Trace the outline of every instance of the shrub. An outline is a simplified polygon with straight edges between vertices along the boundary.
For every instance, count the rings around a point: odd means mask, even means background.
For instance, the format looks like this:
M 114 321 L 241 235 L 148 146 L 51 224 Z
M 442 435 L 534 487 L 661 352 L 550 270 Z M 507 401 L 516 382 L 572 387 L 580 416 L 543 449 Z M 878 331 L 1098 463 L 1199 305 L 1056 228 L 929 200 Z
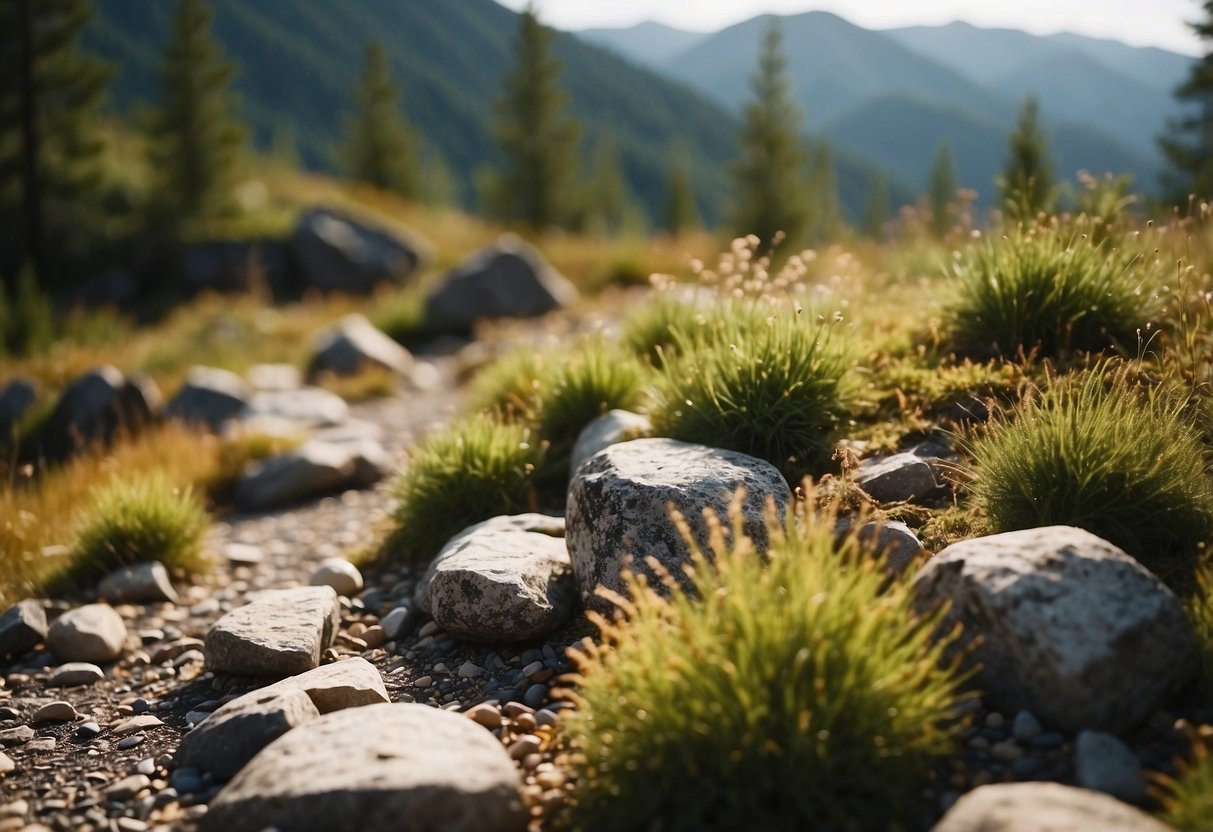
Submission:
M 80 520 L 75 542 L 71 549 L 72 572 L 78 575 L 97 573 L 103 574 L 124 565 L 147 561 L 160 561 L 168 567 L 198 573 L 209 565 L 200 545 L 210 522 L 206 511 L 190 489 L 174 488 L 164 476 L 150 475 L 127 481 L 118 481 L 100 491 Z
M 577 670 L 570 696 L 579 706 L 561 723 L 580 765 L 575 824 L 583 830 L 825 829 L 878 831 L 915 814 L 934 761 L 954 748 L 959 675 L 941 661 L 951 638 L 931 642 L 936 619 L 916 618 L 908 584 L 887 581 L 881 564 L 862 553 L 853 535 L 836 546 L 833 520 L 808 515 L 785 531 L 772 524 L 771 545 L 763 558 L 743 536 L 728 550 L 718 532 L 708 558 L 695 551 L 690 595 L 666 575 L 668 599 L 635 575 L 627 578 L 631 602 L 620 600 L 626 613 L 612 622 L 592 614 L 604 641 L 573 654 Z
M 848 363 L 845 354 L 833 340 L 827 323 L 812 323 L 786 309 L 746 305 L 733 314 L 728 309 L 701 329 L 693 339 L 678 333 L 679 355 L 666 364 L 657 385 L 652 413 L 655 434 L 742 452 L 770 461 L 795 483 L 806 473 L 819 474 L 830 462 L 834 429 L 845 411 L 848 392 L 844 384 Z
M 1138 329 L 1146 324 L 1152 307 L 1146 284 L 1150 273 L 1141 253 L 1098 245 L 1079 237 L 1067 237 L 1058 229 L 1035 228 L 1001 239 L 987 241 L 955 267 L 959 295 L 949 313 L 953 334 L 959 349 L 968 354 L 1014 356 L 1021 350 L 1039 349 L 1041 356 L 1054 357 L 1076 350 L 1093 351 L 1133 343 Z
M 541 449 L 531 442 L 530 431 L 522 425 L 501 423 L 486 415 L 478 415 L 452 425 L 448 430 L 431 436 L 417 448 L 408 466 L 394 485 L 393 492 L 399 503 L 395 513 L 391 546 L 409 560 L 422 561 L 432 558 L 451 537 L 468 526 L 497 515 L 534 510 L 533 482 L 535 471 L 542 459 Z
M 1161 390 L 1146 391 L 1132 384 L 1125 370 L 1110 370 L 1104 364 L 1078 377 L 1058 380 L 1041 395 L 1026 400 L 1011 418 L 997 421 L 971 445 L 975 466 L 974 494 L 986 509 L 993 532 L 1059 524 L 1079 526 L 1125 549 L 1166 580 L 1178 579 L 1189 572 L 1196 548 L 1213 529 L 1213 491 L 1206 468 L 1206 452 L 1184 409 L 1184 401 Z

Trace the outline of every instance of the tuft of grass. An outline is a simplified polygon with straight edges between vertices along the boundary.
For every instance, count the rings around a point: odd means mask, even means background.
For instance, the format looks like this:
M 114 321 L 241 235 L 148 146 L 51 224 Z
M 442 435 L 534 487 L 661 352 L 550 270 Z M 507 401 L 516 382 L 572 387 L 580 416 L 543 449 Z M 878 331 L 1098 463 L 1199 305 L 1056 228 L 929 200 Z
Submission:
M 1101 365 L 1078 376 L 1057 380 L 1040 396 L 1026 400 L 1011 417 L 998 419 L 971 444 L 976 469 L 972 492 L 986 511 L 992 533 L 1063 523 L 1083 528 L 1123 548 L 1170 584 L 1191 574 L 1197 548 L 1213 531 L 1213 490 L 1207 468 L 1208 455 L 1186 409 L 1186 401 L 1159 389 L 1147 390 L 1133 383 L 1125 370 Z
M 1184 601 L 1186 616 L 1196 637 L 1199 650 L 1199 663 L 1196 679 L 1205 702 L 1213 703 L 1213 564 L 1206 560 L 1196 572 L 1194 591 Z
M 1177 778 L 1162 778 L 1164 811 L 1161 819 L 1171 827 L 1182 832 L 1206 832 L 1213 827 L 1213 742 L 1209 737 L 1207 728 L 1202 728 L 1203 736 L 1196 737 L 1193 746 L 1193 759 L 1185 765 Z
M 159 561 L 167 567 L 191 573 L 201 573 L 210 565 L 202 550 L 202 540 L 210 522 L 205 508 L 190 488 L 176 488 L 163 476 L 151 475 L 114 483 L 98 492 L 78 522 L 78 530 L 69 555 L 73 564 L 72 571 L 77 576 L 102 575 L 122 566 L 145 561 Z
M 388 547 L 408 561 L 424 562 L 432 558 L 450 538 L 466 527 L 494 516 L 534 510 L 534 475 L 543 458 L 542 448 L 532 443 L 530 431 L 522 425 L 502 423 L 482 413 L 456 423 L 447 430 L 427 438 L 416 450 L 409 464 L 392 488 L 399 504 L 393 515 L 394 527 Z
M 401 384 L 401 379 L 395 372 L 385 367 L 371 365 L 367 365 L 351 376 L 340 376 L 330 371 L 322 372 L 315 381 L 317 385 L 334 393 L 349 402 L 358 402 L 389 397 L 395 394 Z
M 1075 351 L 1096 351 L 1135 344 L 1138 330 L 1146 325 L 1152 312 L 1150 263 L 1140 251 L 1100 245 L 1055 228 L 1035 227 L 1003 238 L 988 240 L 952 267 L 958 282 L 958 296 L 948 313 L 956 346 L 968 355 L 1012 357 L 1034 351 L 1045 357 L 1056 357 Z
M 798 310 L 747 305 L 734 315 L 730 306 L 693 338 L 678 333 L 678 354 L 664 366 L 656 387 L 651 417 L 657 435 L 743 452 L 770 461 L 793 483 L 805 474 L 821 474 L 831 461 L 835 428 L 846 411 L 850 391 L 845 384 L 849 359 L 832 336 L 830 322 L 809 322 Z
M 656 294 L 640 309 L 627 317 L 622 337 L 622 342 L 638 356 L 647 360 L 655 367 L 661 368 L 667 358 L 675 354 L 678 349 L 678 339 L 675 333 L 682 333 L 684 337 L 692 337 L 696 329 L 704 324 L 710 309 L 697 301 L 694 289 L 683 292 L 664 291 Z
M 717 523 L 709 553 L 694 550 L 689 593 L 669 574 L 663 576 L 668 598 L 639 576 L 627 576 L 630 601 L 612 596 L 625 612 L 612 622 L 591 613 L 603 640 L 572 653 L 577 671 L 567 695 L 578 704 L 561 725 L 580 768 L 573 827 L 584 830 L 822 829 L 884 830 L 918 811 L 935 762 L 956 748 L 960 674 L 943 660 L 952 638 L 932 641 L 937 618 L 917 618 L 906 583 L 888 583 L 881 567 L 851 535 L 836 545 L 833 516 L 808 514 L 784 528 L 772 523 L 770 546 L 764 557 L 742 536 L 736 519 L 731 549 Z

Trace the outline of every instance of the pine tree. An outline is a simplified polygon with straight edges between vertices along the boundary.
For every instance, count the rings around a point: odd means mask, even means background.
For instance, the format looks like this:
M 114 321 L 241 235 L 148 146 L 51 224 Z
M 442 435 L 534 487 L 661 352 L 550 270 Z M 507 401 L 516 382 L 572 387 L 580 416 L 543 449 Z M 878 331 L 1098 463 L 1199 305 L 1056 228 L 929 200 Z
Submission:
M 558 83 L 562 65 L 550 54 L 554 33 L 541 24 L 532 6 L 520 14 L 518 35 L 515 45 L 515 66 L 505 81 L 503 93 L 497 104 L 495 134 L 504 166 L 489 179 L 487 201 L 491 212 L 500 219 L 519 223 L 536 232 L 552 226 L 567 226 L 575 220 L 574 192 L 578 171 L 579 126 L 567 113 L 568 99 Z
M 808 240 L 814 244 L 833 239 L 840 231 L 841 221 L 836 172 L 833 160 L 833 153 L 830 144 L 822 139 L 813 144 L 810 155 L 808 182 Z
M 782 232 L 790 242 L 802 239 L 809 221 L 809 214 L 803 172 L 807 155 L 801 137 L 802 113 L 791 97 L 791 84 L 782 47 L 782 36 L 778 18 L 773 18 L 765 36 L 757 71 L 751 79 L 752 101 L 747 105 L 740 137 L 741 157 L 733 168 L 736 200 L 732 221 L 734 231 L 740 235 L 755 234 L 763 247 L 770 246 L 778 233 Z
M 152 114 L 149 130 L 149 152 L 151 164 L 158 177 L 156 199 L 158 217 L 178 221 L 211 217 L 230 212 L 232 205 L 232 188 L 247 145 L 248 130 L 238 118 L 236 99 L 230 88 L 237 71 L 211 33 L 212 13 L 206 0 L 178 0 L 169 41 L 162 55 L 160 104 Z
M 665 230 L 676 235 L 686 229 L 700 227 L 702 222 L 697 206 L 687 158 L 687 152 L 682 145 L 676 145 L 671 152 L 661 227 Z
M 10 278 L 4 282 L 12 296 L 16 289 L 17 264 L 28 261 L 43 286 L 50 286 L 68 258 L 88 246 L 89 221 L 97 210 L 103 187 L 100 158 L 104 145 L 98 127 L 98 115 L 111 69 L 106 63 L 79 50 L 78 38 L 92 15 L 92 4 L 86 0 L 10 0 L 0 5 L 0 30 L 6 33 L 0 44 L 0 228 L 0 246 L 6 254 L 0 268 Z
M 1164 180 L 1169 196 L 1177 203 L 1184 202 L 1191 193 L 1204 200 L 1213 199 L 1213 51 L 1209 51 L 1193 64 L 1188 79 L 1174 91 L 1176 99 L 1191 105 L 1184 117 L 1168 122 L 1168 135 L 1160 137 L 1159 144 L 1171 168 Z M 1203 4 L 1205 19 L 1189 24 L 1202 41 L 1213 41 L 1213 0 L 1207 0 Z
M 1038 101 L 1030 95 L 1022 103 L 1016 128 L 1009 137 L 1009 156 L 998 184 L 1002 201 L 1011 216 L 1021 219 L 1032 219 L 1039 213 L 1051 210 L 1055 200 L 1052 166 L 1048 156 L 1048 142 L 1038 123 Z
M 414 131 L 401 114 L 399 89 L 391 77 L 387 55 L 379 41 L 373 41 L 366 46 L 363 71 L 355 91 L 355 114 L 344 122 L 344 142 L 339 153 L 343 167 L 349 177 L 410 198 L 419 197 L 421 179 L 417 161 L 417 139 Z
M 957 189 L 955 168 L 950 143 L 944 138 L 937 145 L 929 179 L 929 191 L 932 232 L 938 237 L 944 237 L 954 225 L 956 212 L 956 195 Z

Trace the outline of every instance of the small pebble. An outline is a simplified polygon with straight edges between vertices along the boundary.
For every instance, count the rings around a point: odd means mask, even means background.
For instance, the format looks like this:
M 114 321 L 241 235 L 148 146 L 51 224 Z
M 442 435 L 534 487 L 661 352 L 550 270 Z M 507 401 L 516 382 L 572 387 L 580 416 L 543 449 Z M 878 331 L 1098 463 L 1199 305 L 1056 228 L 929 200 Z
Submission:
M 991 747 L 990 752 L 993 758 L 1002 762 L 1009 762 L 1017 759 L 1023 755 L 1023 749 L 1012 742 L 998 742 Z
M 118 742 L 117 747 L 120 750 L 126 750 L 139 745 L 147 739 L 146 735 L 142 734 L 136 734 L 127 736 Z
M 86 740 L 91 739 L 97 736 L 101 733 L 101 728 L 98 723 L 92 721 L 88 721 L 81 724 L 76 730 L 75 735 L 82 740 Z
M 154 758 L 149 757 L 140 761 L 136 768 L 136 773 L 147 775 L 149 777 L 155 773 L 157 768 L 156 762 Z
M 77 713 L 72 703 L 64 701 L 54 701 L 43 706 L 34 713 L 31 722 L 36 725 L 53 722 L 68 722 L 76 719 Z
M 126 802 L 144 789 L 149 788 L 151 784 L 150 778 L 142 774 L 134 774 L 120 780 L 108 787 L 105 791 L 105 795 L 108 800 L 119 802 Z
M 1012 732 L 1015 740 L 1022 743 L 1029 742 L 1041 734 L 1043 730 L 1041 725 L 1034 715 L 1027 711 L 1019 711 L 1014 719 Z
M 986 727 L 993 729 L 999 729 L 1003 727 L 1005 723 L 1005 719 L 1001 713 L 996 712 L 992 712 L 986 715 L 985 723 Z
M 546 685 L 542 684 L 534 684 L 527 688 L 523 698 L 524 704 L 532 708 L 539 708 L 546 700 L 548 696 L 548 689 Z

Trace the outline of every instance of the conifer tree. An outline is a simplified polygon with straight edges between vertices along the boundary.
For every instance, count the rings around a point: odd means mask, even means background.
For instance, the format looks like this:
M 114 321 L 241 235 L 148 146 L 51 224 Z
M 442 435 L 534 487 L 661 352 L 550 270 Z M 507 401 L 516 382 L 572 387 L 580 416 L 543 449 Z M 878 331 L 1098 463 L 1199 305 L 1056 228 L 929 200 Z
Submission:
M 880 171 L 874 171 L 871 175 L 869 181 L 869 188 L 865 210 L 865 231 L 868 236 L 878 240 L 883 239 L 885 223 L 888 217 L 889 209 L 889 196 L 888 185 L 885 177 Z
M 1052 210 L 1055 198 L 1052 165 L 1048 156 L 1048 142 L 1038 122 L 1038 101 L 1029 95 L 1024 101 L 1020 109 L 1017 125 L 1009 139 L 1009 154 L 999 185 L 1001 199 L 1011 216 L 1023 219 L 1032 219 L 1040 212 Z
M 1190 193 L 1204 200 L 1213 199 L 1213 49 L 1194 63 L 1185 82 L 1175 90 L 1175 96 L 1179 101 L 1190 105 L 1185 115 L 1168 123 L 1168 133 L 1158 140 L 1170 167 L 1163 181 L 1171 198 L 1177 203 L 1185 201 Z M 1204 19 L 1189 24 L 1201 40 L 1207 42 L 1213 41 L 1213 0 L 1203 2 Z
M 672 234 L 677 234 L 684 230 L 701 226 L 702 222 L 698 211 L 685 148 L 679 144 L 671 151 L 662 222 L 662 228 Z
M 828 142 L 819 139 L 811 148 L 807 191 L 809 195 L 808 206 L 809 242 L 818 243 L 834 238 L 839 233 L 841 222 L 836 171 L 834 166 L 832 149 Z
M 533 7 L 529 7 L 519 15 L 519 28 L 515 46 L 515 66 L 505 81 L 503 93 L 497 104 L 495 134 L 503 166 L 489 178 L 488 207 L 496 217 L 538 231 L 553 226 L 567 226 L 575 220 L 574 190 L 578 174 L 579 125 L 567 114 L 568 98 L 558 82 L 562 66 L 552 54 L 553 32 L 541 24 Z
M 419 197 L 421 179 L 417 159 L 418 142 L 414 132 L 401 113 L 400 90 L 392 80 L 386 51 L 378 41 L 373 41 L 366 46 L 363 71 L 355 91 L 355 114 L 344 121 L 344 141 L 339 154 L 345 170 L 350 178 L 412 198 Z
M 930 204 L 932 232 L 938 237 L 944 237 L 954 224 L 956 210 L 956 193 L 957 189 L 955 168 L 950 144 L 945 138 L 937 144 L 928 184 Z
M 158 177 L 156 199 L 159 217 L 185 221 L 228 213 L 232 205 L 232 187 L 248 142 L 248 130 L 238 118 L 236 98 L 230 87 L 237 71 L 212 34 L 212 12 L 206 0 L 177 0 L 169 41 L 162 55 L 160 104 L 152 114 L 148 137 L 150 161 Z
M 96 120 L 112 68 L 78 49 L 79 36 L 93 14 L 89 0 L 10 0 L 0 5 L 0 87 L 0 246 L 6 255 L 0 269 L 9 277 L 5 282 L 11 297 L 16 288 L 17 265 L 28 261 L 43 287 L 52 284 L 61 261 L 74 248 L 91 212 L 97 208 L 103 184 L 99 159 L 104 146 Z
M 766 32 L 757 71 L 751 78 L 752 99 L 746 107 L 740 138 L 741 158 L 734 164 L 735 198 L 732 225 L 737 235 L 755 234 L 766 248 L 780 231 L 791 241 L 802 239 L 810 220 L 803 172 L 807 155 L 801 138 L 802 114 L 793 99 L 778 17 L 773 18 Z

